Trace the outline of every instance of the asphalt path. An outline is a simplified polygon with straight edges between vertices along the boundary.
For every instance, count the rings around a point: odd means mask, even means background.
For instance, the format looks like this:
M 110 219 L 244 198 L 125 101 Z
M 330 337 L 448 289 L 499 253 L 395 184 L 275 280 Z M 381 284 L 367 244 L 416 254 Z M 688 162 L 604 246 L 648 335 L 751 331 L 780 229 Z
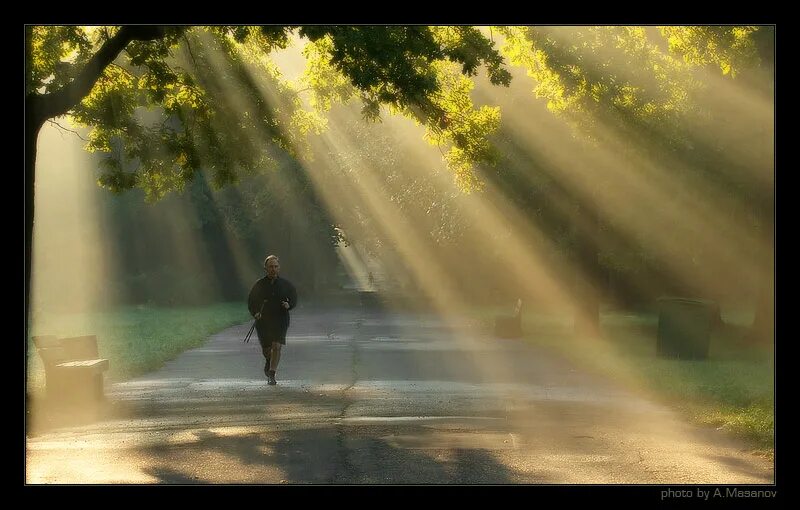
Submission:
M 298 309 L 294 315 L 274 386 L 267 386 L 258 342 L 242 343 L 250 324 L 242 324 L 213 335 L 202 347 L 187 351 L 158 370 L 129 381 L 106 385 L 107 403 L 101 408 L 74 416 L 47 410 L 31 422 L 26 440 L 26 483 L 272 484 L 769 484 L 774 482 L 773 461 L 751 454 L 746 446 L 717 430 L 689 425 L 667 407 L 634 390 L 580 370 L 558 356 L 521 340 L 495 339 L 466 320 L 455 325 L 435 316 L 351 309 L 323 310 Z

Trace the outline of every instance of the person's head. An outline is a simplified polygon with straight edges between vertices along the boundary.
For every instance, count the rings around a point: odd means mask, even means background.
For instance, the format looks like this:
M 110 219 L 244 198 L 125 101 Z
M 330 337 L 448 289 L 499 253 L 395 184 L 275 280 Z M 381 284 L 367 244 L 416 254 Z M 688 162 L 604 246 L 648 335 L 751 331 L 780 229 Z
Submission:
M 273 279 L 277 277 L 279 272 L 280 266 L 278 257 L 275 255 L 269 255 L 264 262 L 264 267 L 266 271 L 268 278 Z

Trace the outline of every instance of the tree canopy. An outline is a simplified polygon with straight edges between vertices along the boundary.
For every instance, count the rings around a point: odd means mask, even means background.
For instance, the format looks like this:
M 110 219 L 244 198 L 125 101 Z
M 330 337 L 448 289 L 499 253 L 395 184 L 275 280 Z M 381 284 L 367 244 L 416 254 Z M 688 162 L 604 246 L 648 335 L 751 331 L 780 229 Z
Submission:
M 472 109 L 467 82 L 457 76 L 474 76 L 483 65 L 492 83 L 507 85 L 511 77 L 493 43 L 473 27 L 377 26 L 246 27 L 238 26 L 127 27 L 27 26 L 26 113 L 32 128 L 57 115 L 68 114 L 77 124 L 91 128 L 86 149 L 109 154 L 101 184 L 115 192 L 139 186 L 153 199 L 183 187 L 201 167 L 210 170 L 218 187 L 236 181 L 239 176 L 272 165 L 279 151 L 302 157 L 305 133 L 323 128 L 324 121 L 317 113 L 330 107 L 332 101 L 360 97 L 365 117 L 377 118 L 381 104 L 424 123 L 435 142 L 448 145 L 447 161 L 469 188 L 471 163 L 492 160 L 491 150 L 484 138 L 500 121 L 496 108 Z M 271 51 L 286 47 L 291 37 L 305 38 L 309 66 L 302 80 L 313 96 L 314 110 L 304 110 L 296 91 L 282 77 L 268 56 Z M 271 95 L 260 93 L 264 77 Z M 242 108 L 232 108 L 234 101 L 246 102 Z
M 334 102 L 359 97 L 364 117 L 377 119 L 382 105 L 425 124 L 429 141 L 446 148 L 445 160 L 465 190 L 480 186 L 472 165 L 496 161 L 496 154 L 486 138 L 499 127 L 500 111 L 492 106 L 474 107 L 470 94 L 473 78 L 482 67 L 493 85 L 508 85 L 511 78 L 503 60 L 525 66 L 536 81 L 535 95 L 546 98 L 552 111 L 577 118 L 577 114 L 607 112 L 672 131 L 663 138 L 679 143 L 683 135 L 676 118 L 695 107 L 691 93 L 702 85 L 690 71 L 697 66 L 713 66 L 733 78 L 762 60 L 769 65 L 772 27 L 497 27 L 497 34 L 505 39 L 502 52 L 495 47 L 493 32 L 465 26 L 27 26 L 26 116 L 32 130 L 46 120 L 67 113 L 77 124 L 91 128 L 86 149 L 109 154 L 101 184 L 114 191 L 139 187 L 153 200 L 181 188 L 201 169 L 209 169 L 217 186 L 235 182 L 241 176 L 272 165 L 279 151 L 302 158 L 305 134 L 323 129 L 326 121 L 320 114 Z M 302 89 L 286 81 L 268 55 L 297 39 L 306 40 L 307 68 L 302 78 Z M 310 111 L 303 108 L 299 91 L 312 93 Z
M 716 172 L 712 178 L 744 197 L 753 193 L 748 182 L 718 169 L 748 164 L 727 154 L 730 144 L 696 136 L 720 110 L 709 108 L 707 76 L 746 81 L 759 73 L 768 77 L 758 83 L 771 89 L 774 53 L 774 28 L 769 26 L 595 27 L 324 26 L 26 26 L 26 165 L 29 199 L 32 195 L 36 135 L 44 122 L 67 114 L 75 124 L 88 128 L 87 150 L 105 155 L 99 184 L 115 192 L 138 188 L 152 201 L 183 188 L 202 171 L 208 172 L 207 182 L 217 189 L 272 168 L 310 157 L 307 134 L 324 131 L 333 104 L 359 100 L 363 117 L 377 121 L 385 110 L 412 118 L 425 127 L 426 140 L 441 148 L 444 160 L 463 190 L 478 190 L 490 174 L 482 168 L 502 160 L 501 110 L 496 104 L 476 104 L 474 86 L 480 72 L 493 85 L 508 86 L 512 78 L 506 63 L 523 66 L 534 81 L 533 95 L 546 100 L 549 111 L 569 121 L 588 144 L 603 145 L 615 137 L 646 144 L 650 160 L 673 156 L 686 170 Z M 288 81 L 272 57 L 275 52 L 300 43 L 307 65 L 299 81 Z M 548 193 L 527 189 L 513 173 L 499 179 L 535 217 Z M 390 195 L 414 212 L 414 200 L 429 188 L 417 181 L 404 195 Z M 343 172 L 349 172 L 362 155 L 345 153 L 336 155 Z M 385 153 L 387 180 L 396 178 L 397 158 Z M 440 223 L 455 228 L 460 223 L 450 207 Z M 561 222 L 547 219 L 559 233 L 566 230 Z M 456 233 L 439 229 L 437 240 Z M 771 200 L 762 200 L 763 208 L 771 210 Z M 448 204 L 439 197 L 430 203 Z M 687 129 L 694 121 L 701 129 Z

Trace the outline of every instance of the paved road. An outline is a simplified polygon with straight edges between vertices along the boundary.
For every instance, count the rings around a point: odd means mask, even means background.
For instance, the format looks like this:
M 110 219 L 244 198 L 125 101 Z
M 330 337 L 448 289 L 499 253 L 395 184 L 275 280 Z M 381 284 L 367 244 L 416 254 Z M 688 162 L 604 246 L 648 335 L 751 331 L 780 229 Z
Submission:
M 125 483 L 504 484 L 621 483 L 716 484 L 773 483 L 773 462 L 747 453 L 746 448 L 717 431 L 688 425 L 663 406 L 600 378 L 583 373 L 553 355 L 517 340 L 501 340 L 483 336 L 476 327 L 453 327 L 434 317 L 346 310 L 319 311 L 299 309 L 293 316 L 289 339 L 278 373 L 278 386 L 267 387 L 258 342 L 241 343 L 250 324 L 235 326 L 211 337 L 205 346 L 188 351 L 156 372 L 106 388 L 110 403 L 100 421 L 40 430 L 27 438 L 26 475 L 27 483 Z

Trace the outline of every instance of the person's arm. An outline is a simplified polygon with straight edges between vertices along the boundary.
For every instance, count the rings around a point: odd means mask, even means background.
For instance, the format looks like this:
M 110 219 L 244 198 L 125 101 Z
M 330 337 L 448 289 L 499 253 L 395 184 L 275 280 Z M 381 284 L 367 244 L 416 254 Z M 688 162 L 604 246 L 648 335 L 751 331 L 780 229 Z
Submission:
M 251 316 L 255 317 L 259 311 L 261 307 L 261 301 L 260 297 L 259 286 L 257 282 L 252 288 L 249 294 L 248 299 L 248 308 Z
M 297 293 L 295 288 L 290 282 L 286 281 L 286 286 L 285 293 L 286 291 L 285 301 L 288 301 L 289 305 L 288 310 L 295 308 L 297 304 Z

